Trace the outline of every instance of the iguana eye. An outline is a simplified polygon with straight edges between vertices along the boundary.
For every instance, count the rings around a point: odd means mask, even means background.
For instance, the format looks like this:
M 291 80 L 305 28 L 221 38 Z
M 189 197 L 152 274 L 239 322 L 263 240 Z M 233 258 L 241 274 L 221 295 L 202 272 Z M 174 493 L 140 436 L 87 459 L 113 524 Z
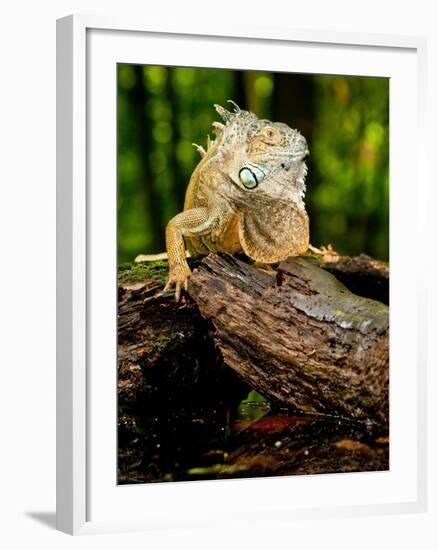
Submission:
M 263 172 L 257 169 L 253 169 L 245 167 L 240 170 L 239 175 L 239 179 L 247 189 L 255 189 L 262 180 L 264 176 Z
M 269 145 L 276 145 L 280 143 L 281 141 L 281 133 L 276 128 L 268 126 L 261 129 L 260 134 L 260 139 L 265 143 Z

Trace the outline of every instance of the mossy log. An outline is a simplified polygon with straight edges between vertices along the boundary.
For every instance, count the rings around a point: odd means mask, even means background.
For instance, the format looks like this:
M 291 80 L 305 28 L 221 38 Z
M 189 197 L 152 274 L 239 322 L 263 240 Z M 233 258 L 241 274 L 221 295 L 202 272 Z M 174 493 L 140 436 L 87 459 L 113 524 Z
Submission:
M 329 417 L 338 417 L 386 427 L 388 423 L 389 357 L 389 308 L 381 302 L 355 295 L 311 258 L 291 258 L 279 265 L 277 269 L 258 269 L 230 255 L 212 255 L 205 258 L 190 278 L 189 293 L 197 305 L 203 317 L 213 323 L 215 340 L 226 364 L 236 371 L 249 385 L 264 395 L 281 401 L 300 413 Z
M 167 260 L 120 265 L 118 276 L 118 390 L 119 404 L 122 409 L 138 407 L 139 403 L 146 400 L 148 407 L 164 406 L 168 403 L 198 403 L 203 400 L 221 399 L 235 393 L 238 401 L 246 395 L 241 380 L 233 371 L 224 365 L 221 354 L 209 333 L 211 325 L 203 319 L 195 303 L 189 300 L 177 305 L 172 294 L 162 295 L 168 272 Z M 192 259 L 191 264 L 193 268 L 198 264 Z M 231 392 L 225 389 L 231 387 Z

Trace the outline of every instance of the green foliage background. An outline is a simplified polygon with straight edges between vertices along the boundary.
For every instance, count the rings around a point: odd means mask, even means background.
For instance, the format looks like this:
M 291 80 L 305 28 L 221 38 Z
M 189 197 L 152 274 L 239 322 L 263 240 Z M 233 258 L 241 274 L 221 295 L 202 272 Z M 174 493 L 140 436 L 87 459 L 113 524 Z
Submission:
M 153 253 L 165 251 L 164 232 L 167 222 L 182 209 L 185 191 L 191 174 L 200 158 L 191 142 L 205 145 L 212 121 L 220 119 L 213 107 L 214 102 L 226 106 L 226 99 L 233 99 L 243 108 L 255 112 L 259 117 L 284 122 L 301 131 L 309 143 L 310 155 L 307 182 L 306 204 L 310 219 L 311 243 L 315 246 L 332 244 L 339 253 L 354 255 L 364 252 L 384 261 L 389 257 L 389 80 L 384 78 L 294 74 L 118 64 L 118 253 L 120 262 L 131 260 L 139 253 Z

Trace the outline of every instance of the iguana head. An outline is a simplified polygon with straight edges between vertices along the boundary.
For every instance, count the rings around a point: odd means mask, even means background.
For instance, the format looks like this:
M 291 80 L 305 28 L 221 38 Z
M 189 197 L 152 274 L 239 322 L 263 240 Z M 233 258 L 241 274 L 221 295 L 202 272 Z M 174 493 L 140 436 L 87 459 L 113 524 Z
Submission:
M 214 106 L 224 120 L 225 124 L 213 123 L 217 137 L 217 146 L 229 161 L 228 173 L 233 183 L 243 190 L 251 193 L 262 193 L 273 198 L 288 198 L 297 202 L 300 206 L 304 207 L 303 200 L 305 189 L 305 178 L 307 171 L 305 160 L 309 153 L 306 140 L 298 131 L 290 128 L 286 124 L 257 118 L 256 114 L 240 109 L 234 102 L 230 101 L 234 106 L 234 112 L 229 111 L 218 105 Z
M 257 261 L 272 263 L 307 251 L 309 235 L 308 219 L 303 202 L 307 170 L 305 159 L 309 153 L 306 140 L 297 130 L 292 129 L 285 124 L 257 118 L 255 114 L 241 109 L 233 101 L 234 113 L 218 105 L 214 105 L 226 124 L 214 123 L 216 135 L 215 150 L 220 154 L 221 164 L 232 184 L 226 194 L 234 209 L 240 213 L 240 224 L 239 233 L 242 246 L 246 254 Z

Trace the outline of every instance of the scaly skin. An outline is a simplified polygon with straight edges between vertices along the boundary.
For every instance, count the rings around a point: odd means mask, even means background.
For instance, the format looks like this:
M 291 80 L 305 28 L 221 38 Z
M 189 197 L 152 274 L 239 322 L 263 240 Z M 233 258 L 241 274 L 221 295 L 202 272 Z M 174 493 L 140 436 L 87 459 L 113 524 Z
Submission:
M 225 125 L 217 122 L 213 123 L 216 139 L 208 142 L 207 151 L 195 144 L 202 158 L 192 175 L 186 194 L 184 210 L 169 222 L 166 229 L 166 243 L 169 265 L 169 276 L 165 290 L 175 286 L 175 300 L 179 301 L 182 288 L 187 289 L 187 280 L 191 272 L 186 260 L 185 245 L 193 256 L 205 255 L 211 252 L 243 252 L 256 261 L 266 263 L 275 263 L 306 252 L 309 244 L 309 224 L 303 201 L 307 169 L 304 160 L 308 153 L 306 139 L 296 130 L 290 129 L 287 125 L 258 119 L 253 113 L 242 110 L 235 105 L 235 111 L 231 112 L 215 104 L 216 111 L 224 118 Z

